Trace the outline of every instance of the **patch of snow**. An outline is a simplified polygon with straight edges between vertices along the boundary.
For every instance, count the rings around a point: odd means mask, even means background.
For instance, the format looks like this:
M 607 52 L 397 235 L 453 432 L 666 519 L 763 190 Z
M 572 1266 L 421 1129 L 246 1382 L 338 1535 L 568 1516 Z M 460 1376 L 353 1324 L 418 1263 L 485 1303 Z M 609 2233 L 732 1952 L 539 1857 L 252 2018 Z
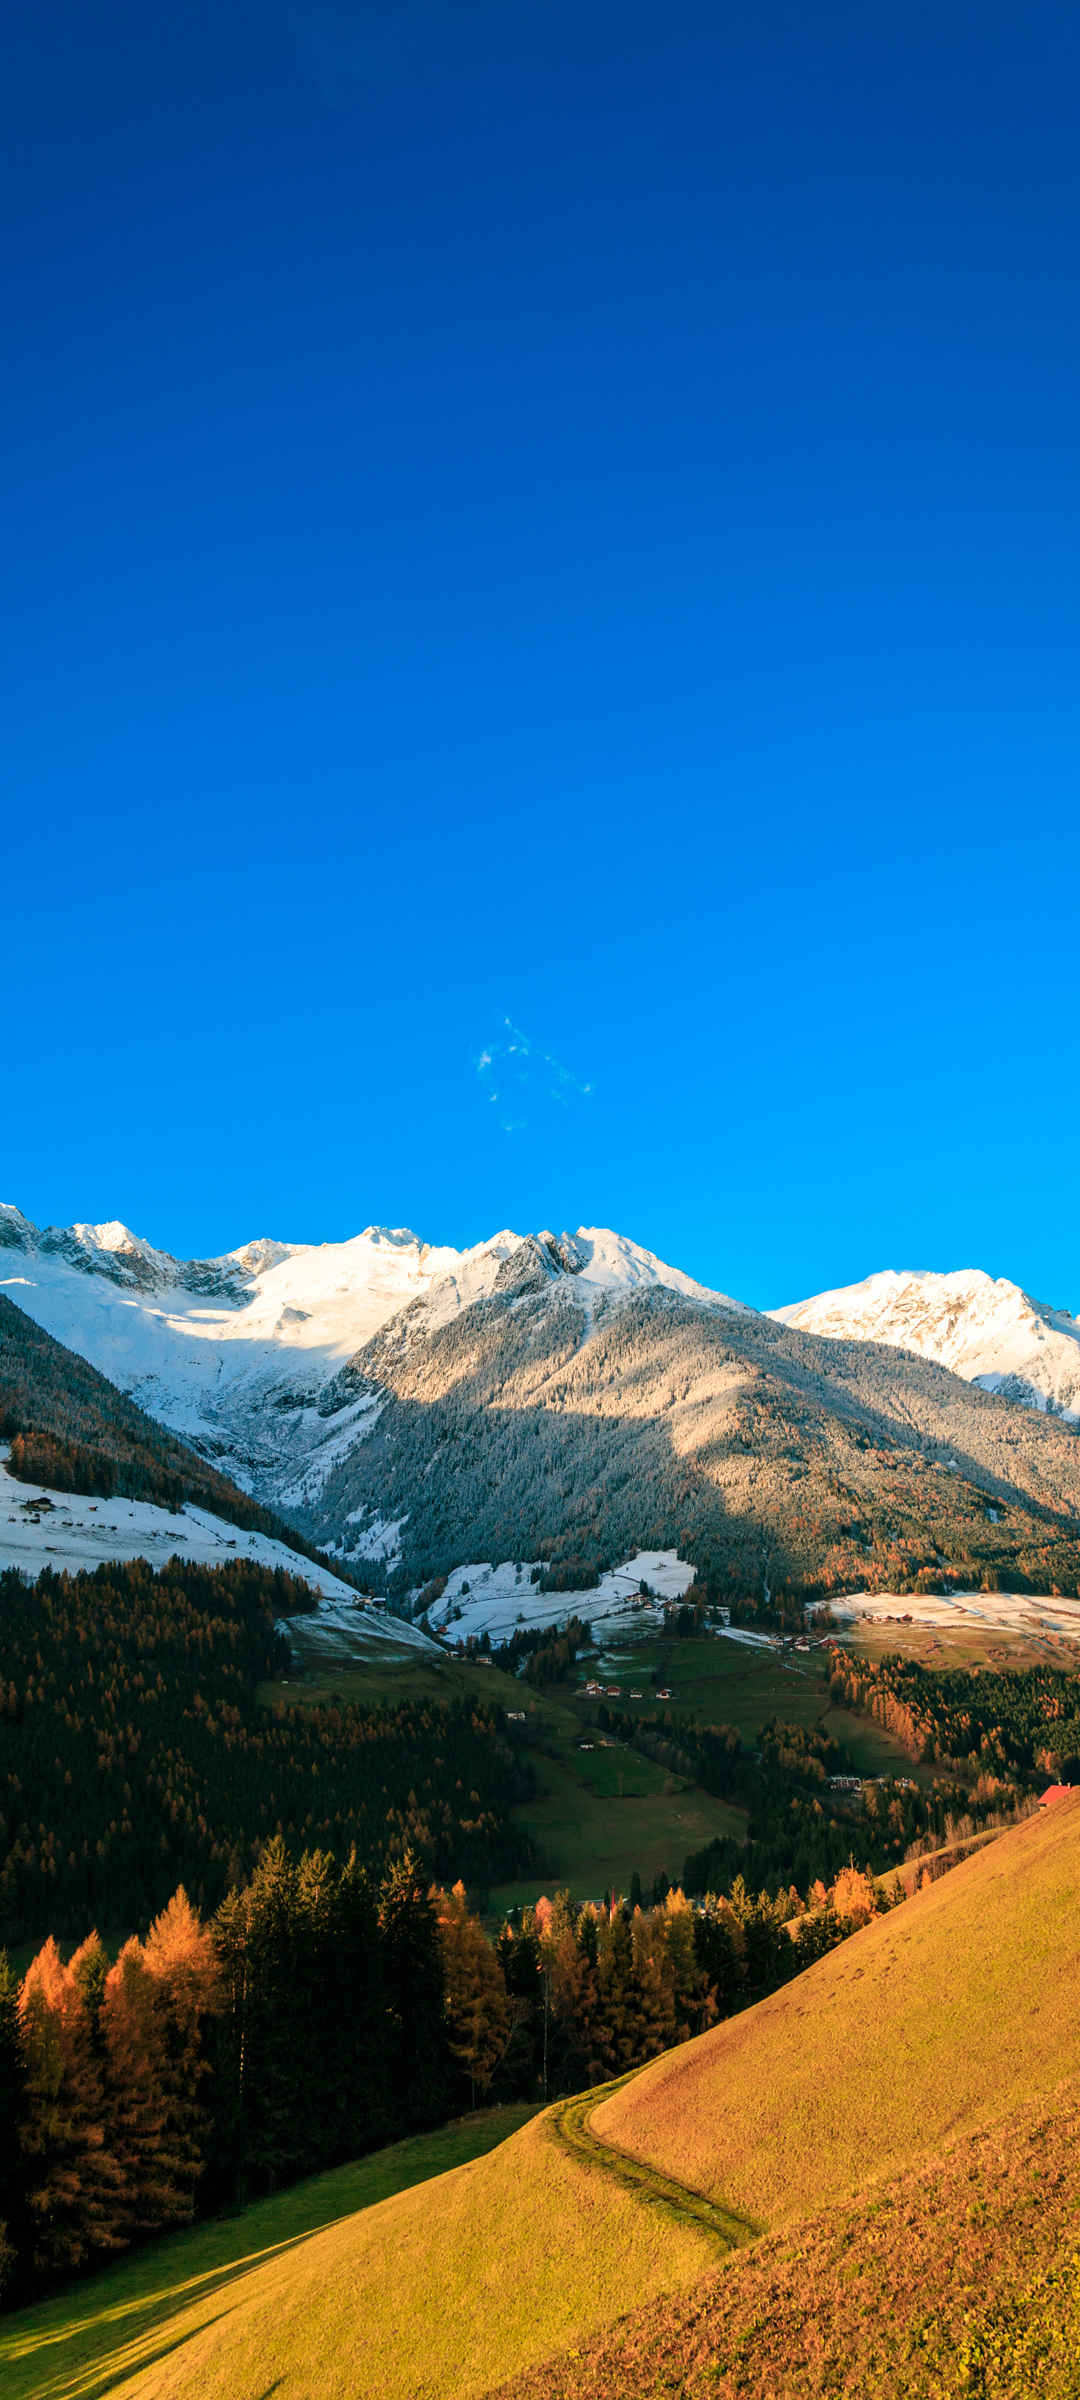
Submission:
M 519 1629 L 547 1629 L 577 1616 L 595 1628 L 602 1626 L 605 1639 L 613 1630 L 636 1631 L 663 1623 L 663 1603 L 681 1600 L 693 1582 L 695 1570 L 674 1551 L 642 1552 L 604 1575 L 598 1585 L 584 1591 L 541 1592 L 533 1577 L 538 1562 L 477 1562 L 454 1569 L 439 1600 L 430 1609 L 429 1622 L 451 1642 L 480 1636 L 486 1631 L 496 1647 Z M 656 1597 L 642 1600 L 638 1588 L 643 1580 Z
M 962 1629 L 965 1622 L 976 1624 L 1006 1638 L 1030 1638 L 1033 1632 L 1051 1630 L 1080 1642 L 1080 1599 L 1021 1593 L 969 1590 L 926 1594 L 850 1593 L 826 1602 L 809 1604 L 807 1614 L 814 1615 L 827 1606 L 838 1623 L 850 1626 L 866 1623 L 895 1626 L 906 1620 L 923 1627 Z M 1052 1611 L 1052 1619 L 1040 1612 Z
M 383 1603 L 349 1592 L 345 1598 L 324 1600 L 314 1613 L 281 1621 L 280 1628 L 301 1660 L 314 1663 L 368 1661 L 376 1650 L 383 1656 L 412 1657 L 424 1653 L 433 1659 L 442 1660 L 446 1653 L 419 1628 L 389 1611 Z
M 47 1569 L 72 1573 L 138 1557 L 160 1568 L 173 1556 L 216 1567 L 238 1558 L 290 1572 L 319 1595 L 319 1605 L 311 1614 L 279 1620 L 279 1629 L 302 1657 L 370 1657 L 373 1648 L 394 1656 L 424 1651 L 443 1655 L 420 1630 L 392 1614 L 383 1603 L 361 1601 L 356 1592 L 330 1569 L 261 1534 L 250 1533 L 191 1503 L 175 1513 L 145 1501 L 77 1495 L 18 1481 L 6 1469 L 9 1445 L 0 1443 L 0 1570 L 13 1568 L 32 1580 Z M 36 1513 L 27 1503 L 44 1498 L 50 1505 Z
M 573 1280 L 581 1294 L 625 1297 L 662 1286 L 707 1308 L 718 1308 L 744 1315 L 755 1314 L 746 1305 L 709 1288 L 609 1228 L 581 1227 L 573 1238 L 573 1245 L 581 1259 L 580 1275 Z
M 400 1532 L 407 1521 L 407 1514 L 395 1519 L 386 1519 L 362 1509 L 350 1513 L 346 1523 L 359 1529 L 347 1537 L 343 1535 L 332 1547 L 342 1558 L 377 1560 L 383 1561 L 392 1566 L 399 1562 L 401 1554 Z

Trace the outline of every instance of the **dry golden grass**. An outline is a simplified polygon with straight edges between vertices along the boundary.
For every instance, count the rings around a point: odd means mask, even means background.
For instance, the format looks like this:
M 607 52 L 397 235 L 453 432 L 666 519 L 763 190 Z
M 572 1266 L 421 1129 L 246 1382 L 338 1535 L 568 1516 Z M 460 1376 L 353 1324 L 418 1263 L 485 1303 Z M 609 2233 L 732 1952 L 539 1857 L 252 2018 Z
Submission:
M 854 2193 L 1056 2085 L 1080 2052 L 1080 1796 L 1015 1828 L 889 1916 L 877 1920 L 775 1996 L 652 2064 L 595 2111 L 594 2128 L 603 2140 L 772 2228 Z
M 894 2181 L 862 2207 L 837 2207 L 757 2245 L 686 2292 L 634 2312 L 600 2338 L 499 2388 L 490 2400 L 825 2400 L 1075 2400 L 1080 2384 L 1080 2079 L 1076 2076 L 1049 2099 L 951 2147 L 943 2157 Z

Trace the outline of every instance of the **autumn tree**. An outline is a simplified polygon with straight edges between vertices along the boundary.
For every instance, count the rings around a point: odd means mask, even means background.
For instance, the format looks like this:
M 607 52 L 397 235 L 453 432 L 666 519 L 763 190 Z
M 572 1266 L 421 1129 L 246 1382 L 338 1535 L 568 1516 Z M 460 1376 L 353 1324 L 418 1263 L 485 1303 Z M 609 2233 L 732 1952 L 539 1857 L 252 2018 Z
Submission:
M 101 1947 L 95 1934 L 81 1947 L 65 1968 L 52 1936 L 32 1963 L 21 1988 L 20 2005 L 26 2061 L 28 2107 L 21 2140 L 27 2169 L 27 2202 L 32 2266 L 46 2282 L 120 2245 L 119 2174 L 105 2144 L 105 2078 L 99 2043 L 97 1992 L 103 1985 Z
M 511 2029 L 511 2007 L 498 1956 L 490 1944 L 477 1917 L 469 1911 L 464 1884 L 459 1880 L 449 1893 L 440 1889 L 433 1895 L 441 1950 L 448 2046 L 469 2080 L 471 2106 L 487 2095 L 495 2071 L 505 2051 Z

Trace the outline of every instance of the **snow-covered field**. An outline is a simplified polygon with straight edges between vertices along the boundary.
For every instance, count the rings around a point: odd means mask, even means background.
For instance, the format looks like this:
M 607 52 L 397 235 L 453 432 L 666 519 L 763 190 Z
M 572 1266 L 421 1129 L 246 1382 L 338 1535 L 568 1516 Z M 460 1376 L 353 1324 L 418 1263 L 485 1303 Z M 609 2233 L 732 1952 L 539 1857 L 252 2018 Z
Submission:
M 326 1569 L 260 1533 L 249 1533 L 190 1503 L 175 1513 L 155 1504 L 122 1498 L 94 1499 L 16 1480 L 7 1471 L 8 1444 L 0 1444 L 0 1568 L 15 1568 L 34 1578 L 46 1568 L 76 1572 L 108 1561 L 144 1557 L 159 1565 L 175 1554 L 197 1563 L 222 1564 L 241 1555 L 268 1566 L 285 1568 L 334 1601 L 355 1598 L 350 1586 Z M 33 1503 L 44 1498 L 49 1506 L 35 1510 Z
M 446 1654 L 416 1626 L 390 1613 L 381 1603 L 363 1600 L 350 1590 L 344 1598 L 323 1600 L 314 1613 L 282 1621 L 280 1627 L 303 1662 L 315 1664 L 369 1660 L 376 1647 L 383 1656 L 413 1656 L 424 1652 L 434 1659 L 442 1659 Z
M 664 1603 L 682 1599 L 694 1581 L 694 1566 L 679 1560 L 676 1551 L 642 1552 L 606 1574 L 598 1585 L 586 1591 L 541 1593 L 534 1580 L 535 1562 L 474 1563 L 456 1568 L 448 1579 L 446 1590 L 429 1612 L 433 1628 L 451 1642 L 487 1634 L 496 1645 L 520 1628 L 539 1629 L 565 1623 L 573 1614 L 603 1631 L 605 1640 L 620 1631 L 631 1632 L 661 1623 Z M 642 1600 L 639 1588 L 643 1580 L 655 1597 Z
M 1060 1597 L 974 1590 L 960 1593 L 903 1595 L 858 1593 L 846 1595 L 827 1604 L 838 1623 L 890 1625 L 908 1621 L 922 1626 L 956 1631 L 968 1628 L 990 1630 L 1008 1639 L 1049 1634 L 1080 1641 L 1080 1600 Z

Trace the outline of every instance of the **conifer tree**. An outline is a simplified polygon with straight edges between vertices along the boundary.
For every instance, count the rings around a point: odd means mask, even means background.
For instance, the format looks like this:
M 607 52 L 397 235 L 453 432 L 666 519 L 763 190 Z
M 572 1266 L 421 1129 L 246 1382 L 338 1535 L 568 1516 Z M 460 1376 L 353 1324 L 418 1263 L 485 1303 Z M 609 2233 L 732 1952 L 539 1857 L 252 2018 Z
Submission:
M 327 1974 L 328 2001 L 335 2028 L 335 2080 L 341 2096 L 341 2155 L 348 2156 L 390 2138 L 396 2126 L 382 2074 L 382 2042 L 385 2011 L 381 1941 L 376 1894 L 370 1876 L 353 1849 L 342 1872 L 339 1886 L 337 1951 Z
M 165 2027 L 158 2003 L 158 1988 L 146 1965 L 141 1945 L 134 1937 L 125 1944 L 105 1981 L 101 2012 L 101 2034 L 105 2065 L 105 2116 L 107 2149 L 118 2174 L 119 2227 L 128 2241 L 161 2225 L 183 2221 L 190 2212 L 184 2187 L 183 2163 L 170 2138 L 166 2084 Z
M 717 2015 L 722 2019 L 741 2005 L 745 1986 L 743 1934 L 729 1901 L 709 1893 L 701 1905 L 694 1919 L 694 1948 L 706 1985 L 712 1994 Z
M 597 2010 L 596 1976 L 598 1919 L 592 1906 L 576 1911 L 567 1892 L 559 1892 L 541 1924 L 541 1953 L 544 2005 L 541 2085 L 545 2098 L 593 2082 Z
M 232 2003 L 230 2014 L 231 2054 L 226 2067 L 234 2082 L 236 2159 L 240 2198 L 250 2189 L 272 2190 L 291 2173 L 301 2171 L 310 2153 L 296 2077 L 297 2060 L 307 2036 L 303 2015 L 303 1981 L 297 1873 L 281 1836 L 268 1843 L 249 1888 L 220 1911 L 217 1923 L 223 1968 Z
M 597 2017 L 594 2051 L 603 2074 L 614 2077 L 635 2063 L 635 2023 L 640 2007 L 640 1992 L 634 1970 L 633 1942 L 629 1922 L 623 1908 L 617 1904 L 600 1926 L 596 1975 Z
M 435 2123 L 445 2111 L 453 2080 L 445 2017 L 442 1962 L 434 1908 L 411 1851 L 387 1868 L 380 1887 L 378 1919 L 380 1928 L 385 2004 L 385 2073 L 399 2122 L 407 2129 Z
M 186 2192 L 188 2215 L 204 2171 L 210 2120 L 206 2094 L 209 2028 L 223 2006 L 221 1971 L 212 1929 L 202 1922 L 181 1885 L 151 1926 L 142 1950 L 143 1962 L 157 1989 L 156 2007 L 164 2028 L 162 2070 L 166 2105 L 165 2132 L 174 2153 L 179 2187 Z
M 97 1994 L 102 1985 L 100 1943 L 92 1935 L 65 1969 L 51 1936 L 30 1967 L 19 1994 L 26 2052 L 28 2110 L 23 2132 L 32 2265 L 48 2281 L 121 2244 L 119 2178 L 105 2147 L 105 2079 L 98 2045 Z

